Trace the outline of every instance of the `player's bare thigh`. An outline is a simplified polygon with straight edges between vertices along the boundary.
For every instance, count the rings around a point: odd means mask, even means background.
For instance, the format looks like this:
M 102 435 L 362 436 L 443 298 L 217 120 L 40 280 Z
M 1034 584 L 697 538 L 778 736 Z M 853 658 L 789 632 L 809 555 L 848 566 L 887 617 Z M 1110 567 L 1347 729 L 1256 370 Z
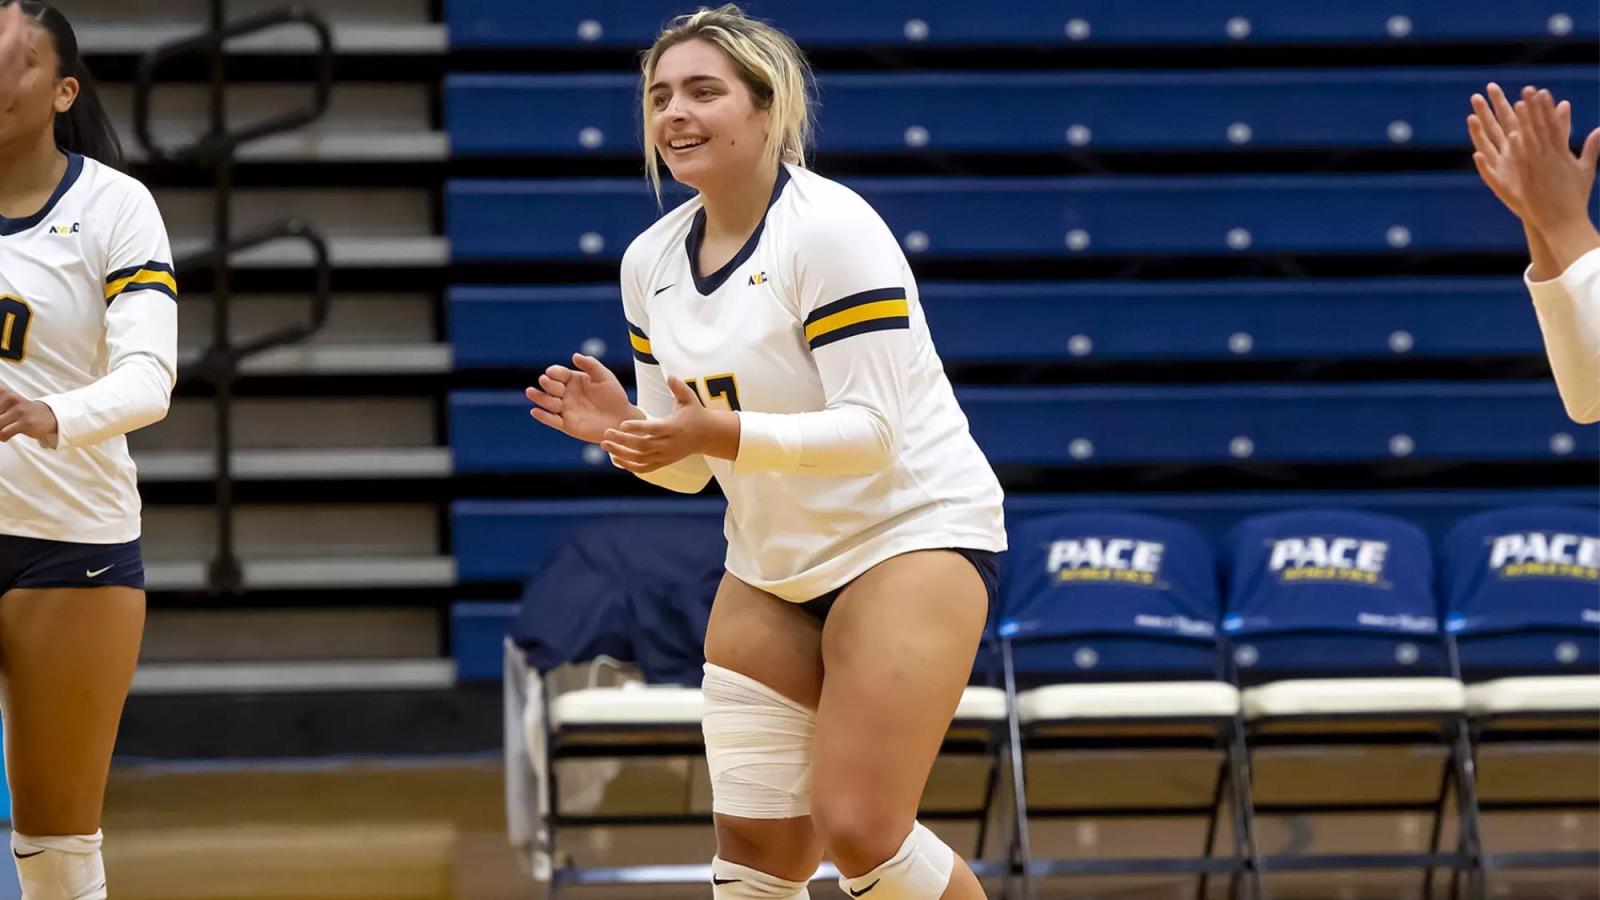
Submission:
M 750 677 L 805 706 L 816 709 L 822 687 L 821 623 L 799 606 L 752 587 L 729 574 L 724 574 L 713 604 L 705 644 L 706 661 Z
M 138 658 L 145 617 L 145 592 L 127 586 L 80 589 L 17 589 L 0 596 L 0 698 L 5 711 L 7 768 L 13 795 L 14 825 L 20 833 L 32 835 L 90 834 L 99 829 L 104 793 L 121 713 Z
M 988 596 L 982 579 L 971 563 L 950 551 L 921 551 L 888 559 L 854 581 L 834 606 L 826 626 L 823 643 L 827 675 L 817 721 L 812 790 L 813 815 L 839 868 L 848 875 L 862 875 L 891 857 L 913 825 L 927 778 L 968 680 L 988 612 Z M 983 896 L 967 868 L 958 864 L 947 897 Z
M 725 573 L 713 605 L 705 645 L 706 661 L 756 680 L 792 700 L 815 710 L 821 693 L 821 624 L 798 606 L 761 591 Z M 715 815 L 719 856 L 725 860 L 796 882 L 809 878 L 821 860 L 822 845 L 808 817 L 788 819 L 752 819 Z

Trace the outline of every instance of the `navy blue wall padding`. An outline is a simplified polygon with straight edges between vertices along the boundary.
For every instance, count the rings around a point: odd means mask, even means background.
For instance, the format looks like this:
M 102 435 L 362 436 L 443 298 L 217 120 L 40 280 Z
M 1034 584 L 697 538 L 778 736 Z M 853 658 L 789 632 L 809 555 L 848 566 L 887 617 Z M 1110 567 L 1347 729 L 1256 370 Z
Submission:
M 1223 630 L 1238 640 L 1269 634 L 1321 632 L 1436 638 L 1438 629 L 1431 549 L 1424 532 L 1409 523 L 1386 516 L 1335 510 L 1306 510 L 1256 516 L 1240 524 L 1225 540 L 1223 560 L 1227 595 Z
M 772 20 L 804 46 L 1028 45 L 1062 48 L 1078 44 L 1183 44 L 1236 45 L 1319 43 L 1387 44 L 1453 42 L 1519 42 L 1557 38 L 1593 41 L 1599 18 L 1594 4 L 1555 0 L 1347 0 L 1337 3 L 1296 3 L 1279 0 L 1230 0 L 1224 3 L 1169 0 L 1131 4 L 1123 0 L 1023 0 L 1001 4 L 955 3 L 932 0 L 810 0 L 804 3 L 750 0 L 740 5 L 750 14 Z M 445 14 L 454 47 L 647 47 L 670 18 L 696 7 L 673 0 L 598 0 L 562 5 L 496 0 L 447 0 Z
M 520 613 L 512 632 L 513 639 L 526 650 L 530 665 L 543 672 L 565 663 L 584 662 L 601 655 L 638 663 L 649 683 L 699 684 L 704 636 L 711 603 L 723 570 L 726 548 L 720 524 L 695 517 L 590 520 L 572 528 L 551 559 L 526 584 Z
M 823 73 L 819 77 L 818 148 L 823 153 L 1055 152 L 1072 147 L 1094 150 L 1139 149 L 1191 150 L 1461 147 L 1463 100 L 1492 80 L 1504 85 L 1537 84 L 1570 101 L 1576 110 L 1593 110 L 1600 98 L 1591 68 L 1525 67 L 1302 70 L 1293 69 L 1181 71 Z M 446 76 L 445 117 L 454 156 L 640 155 L 637 74 L 466 74 Z
M 1024 360 L 1237 359 L 1375 358 L 1542 354 L 1542 340 L 1520 278 L 1476 278 L 1240 279 L 1217 281 L 920 282 L 920 297 L 938 352 L 946 363 L 1011 363 Z M 456 368 L 564 365 L 574 351 L 587 352 L 623 372 L 632 368 L 619 287 L 613 284 L 559 286 L 457 286 L 449 290 L 448 321 Z M 1249 353 L 1241 355 L 1236 335 L 1249 335 Z
M 1115 177 L 853 178 L 843 181 L 868 201 L 915 258 L 1054 257 L 1163 253 L 1234 256 L 1240 253 L 1383 254 L 1434 252 L 1520 251 L 1526 242 L 1516 221 L 1473 174 L 1143 176 Z M 656 202 L 641 179 L 456 179 L 446 185 L 445 220 L 454 258 L 465 262 L 619 260 L 629 243 L 657 219 Z M 664 202 L 670 209 L 686 197 L 684 190 L 670 189 Z
M 1465 519 L 1446 536 L 1440 555 L 1442 590 L 1447 609 L 1446 630 L 1464 636 L 1542 628 L 1577 628 L 1600 631 L 1600 519 L 1593 510 L 1551 507 L 1528 507 L 1487 512 Z

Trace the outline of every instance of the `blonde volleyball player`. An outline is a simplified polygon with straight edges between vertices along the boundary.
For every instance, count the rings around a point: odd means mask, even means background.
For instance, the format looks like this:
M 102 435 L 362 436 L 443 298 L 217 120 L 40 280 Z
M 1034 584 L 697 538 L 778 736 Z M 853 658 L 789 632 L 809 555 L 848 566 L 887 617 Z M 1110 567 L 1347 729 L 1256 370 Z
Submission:
M 1556 103 L 1549 91 L 1527 86 L 1514 106 L 1497 84 L 1490 83 L 1485 96 L 1474 93 L 1467 127 L 1476 150 L 1473 160 L 1486 185 L 1524 225 L 1531 261 L 1523 277 L 1532 297 L 1558 391 L 1571 418 L 1585 424 L 1600 421 L 1600 234 L 1590 216 L 1589 203 L 1600 153 L 1600 127 L 1588 134 L 1577 157 L 1570 152 L 1572 105 L 1567 101 Z
M 36 2 L 0 9 L 0 41 L 16 41 L 13 16 L 25 16 L 23 70 L 0 88 L 11 100 L 0 108 L 0 675 L 7 771 L 13 795 L 13 856 L 26 900 L 78 900 L 107 897 L 100 829 L 103 796 L 119 720 L 138 656 L 145 612 L 140 548 L 140 500 L 124 434 L 164 418 L 175 378 L 176 298 L 168 240 L 156 204 L 144 186 L 115 170 L 120 149 L 83 66 L 72 28 L 59 12 Z
M 642 89 L 647 172 L 659 190 L 659 161 L 698 193 L 632 242 L 622 262 L 622 290 L 635 353 L 639 409 L 597 359 L 577 355 L 572 368 L 553 366 L 528 393 L 537 421 L 606 448 L 615 464 L 672 491 L 697 492 L 714 476 L 727 497 L 728 569 L 714 602 L 706 643 L 704 730 L 712 779 L 718 852 L 711 867 L 717 900 L 808 897 L 807 882 L 826 852 L 850 896 L 884 900 L 980 898 L 984 893 L 966 863 L 915 818 L 926 780 L 968 678 L 995 590 L 996 554 L 1005 548 L 1000 484 L 971 436 L 931 341 L 910 267 L 885 223 L 859 195 L 802 167 L 809 130 L 806 60 L 788 36 L 726 5 L 676 19 L 644 56 Z

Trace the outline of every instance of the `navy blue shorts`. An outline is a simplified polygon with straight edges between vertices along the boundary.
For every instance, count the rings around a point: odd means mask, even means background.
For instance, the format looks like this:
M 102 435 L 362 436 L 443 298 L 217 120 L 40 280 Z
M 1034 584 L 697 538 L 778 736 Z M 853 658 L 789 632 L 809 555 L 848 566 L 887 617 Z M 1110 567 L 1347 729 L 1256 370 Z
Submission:
M 988 610 L 992 616 L 998 599 L 999 577 L 999 555 L 995 552 L 961 548 L 947 548 L 952 552 L 959 554 L 974 566 L 981 578 L 988 597 Z M 819 597 L 801 604 L 802 608 L 820 621 L 825 621 L 832 607 L 842 593 L 849 586 L 848 584 Z
M 140 542 L 136 540 L 123 544 L 85 544 L 0 535 L 0 596 L 13 589 L 80 588 L 118 586 L 143 589 L 145 577 Z

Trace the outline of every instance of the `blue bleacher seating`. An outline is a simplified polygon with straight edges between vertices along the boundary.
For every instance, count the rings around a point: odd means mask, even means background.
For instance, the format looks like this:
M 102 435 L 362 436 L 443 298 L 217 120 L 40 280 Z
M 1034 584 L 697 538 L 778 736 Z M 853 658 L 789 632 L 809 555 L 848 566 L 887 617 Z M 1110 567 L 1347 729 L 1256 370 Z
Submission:
M 1591 41 L 1600 29 L 1600 18 L 1593 5 L 1556 0 L 1523 0 L 1513 4 L 1488 0 L 1349 0 L 1339 3 L 1285 3 L 1274 0 L 1161 0 L 1136 5 L 1112 0 L 1026 1 L 1002 5 L 945 3 L 934 0 L 882 0 L 868 5 L 850 0 L 815 0 L 801 4 L 751 0 L 742 5 L 753 15 L 769 17 L 804 46 L 1022 45 L 1119 44 L 1200 44 L 1512 42 L 1556 38 Z M 693 10 L 695 5 L 657 0 L 597 0 L 561 7 L 496 0 L 447 0 L 445 11 L 453 45 L 458 48 L 619 46 L 642 50 L 672 16 Z
M 818 77 L 818 150 L 824 153 L 1045 152 L 1074 147 L 1102 150 L 1340 149 L 1394 147 L 1459 149 L 1468 145 L 1462 117 L 1470 110 L 1466 99 L 1492 79 L 1514 91 L 1526 83 L 1548 88 L 1580 110 L 1594 110 L 1600 97 L 1592 70 L 1566 67 L 1458 69 L 1256 70 L 1161 72 L 1030 72 L 828 73 Z M 446 124 L 456 156 L 634 155 L 640 152 L 636 75 L 608 74 L 456 74 L 445 80 Z
M 1517 221 L 1472 174 L 1172 176 L 1168 177 L 976 178 L 865 178 L 844 180 L 870 203 L 915 257 L 1027 257 L 1158 253 L 1206 255 L 1260 253 L 1522 252 L 1526 242 Z M 655 220 L 655 203 L 642 179 L 464 180 L 447 185 L 446 220 L 455 258 L 463 262 L 619 259 L 629 243 Z M 674 190 L 665 201 L 673 206 L 684 193 Z
M 1440 555 L 1441 585 L 1446 607 L 1446 630 L 1456 638 L 1463 675 L 1468 681 L 1509 675 L 1592 674 L 1600 668 L 1600 518 L 1593 509 L 1554 507 L 1525 507 L 1484 512 L 1463 520 L 1444 540 Z
M 1134 282 L 924 282 L 918 289 L 940 356 L 948 363 L 1091 360 L 1364 358 L 1405 356 L 1528 355 L 1542 353 L 1542 341 L 1523 285 L 1515 278 L 1395 278 Z M 632 366 L 619 291 L 615 285 L 572 286 L 466 286 L 450 289 L 448 319 L 457 368 L 565 365 L 573 352 L 584 351 L 625 372 Z
M 1009 528 L 998 634 L 1013 641 L 1016 672 L 1026 684 L 1092 679 L 1097 681 L 1156 677 L 1209 679 L 1217 676 L 1216 642 L 1220 608 L 1213 554 L 1202 533 L 1188 524 L 1135 513 L 1070 513 L 1037 518 Z
M 452 604 L 450 612 L 450 636 L 451 654 L 456 666 L 456 678 L 458 682 L 491 681 L 502 677 L 502 651 L 504 639 L 509 633 L 518 613 L 519 604 L 511 602 L 487 601 L 460 601 Z
M 1015 529 L 1036 518 L 1071 513 L 1136 512 L 1189 523 L 1215 542 L 1246 517 L 1284 509 L 1312 508 L 1377 511 L 1410 522 L 1438 539 L 1467 515 L 1511 505 L 1569 505 L 1594 511 L 1598 499 L 1592 490 L 1513 490 L 1296 492 L 1084 494 L 1015 494 L 1006 499 L 1007 528 Z M 720 523 L 726 504 L 718 497 L 662 497 L 633 499 L 539 500 L 463 499 L 451 504 L 451 524 L 460 579 L 466 583 L 522 581 L 581 523 L 625 518 L 666 523 L 685 516 Z
M 1294 677 L 1445 673 L 1449 667 L 1441 638 L 1430 545 L 1424 531 L 1401 519 L 1364 512 L 1307 509 L 1261 515 L 1242 521 L 1223 543 L 1222 557 L 1227 599 L 1222 631 L 1235 643 L 1234 659 L 1242 681 Z
M 1600 451 L 1600 428 L 1575 425 L 1565 416 L 1553 385 L 1542 382 L 1076 388 L 970 388 L 956 392 L 977 440 L 993 464 L 1049 465 L 1234 462 L 1240 460 L 1299 462 L 1376 462 L 1399 458 L 1470 461 L 1588 458 Z M 519 394 L 500 391 L 458 391 L 449 396 L 449 434 L 458 472 L 610 470 L 605 453 L 531 421 L 528 401 Z

